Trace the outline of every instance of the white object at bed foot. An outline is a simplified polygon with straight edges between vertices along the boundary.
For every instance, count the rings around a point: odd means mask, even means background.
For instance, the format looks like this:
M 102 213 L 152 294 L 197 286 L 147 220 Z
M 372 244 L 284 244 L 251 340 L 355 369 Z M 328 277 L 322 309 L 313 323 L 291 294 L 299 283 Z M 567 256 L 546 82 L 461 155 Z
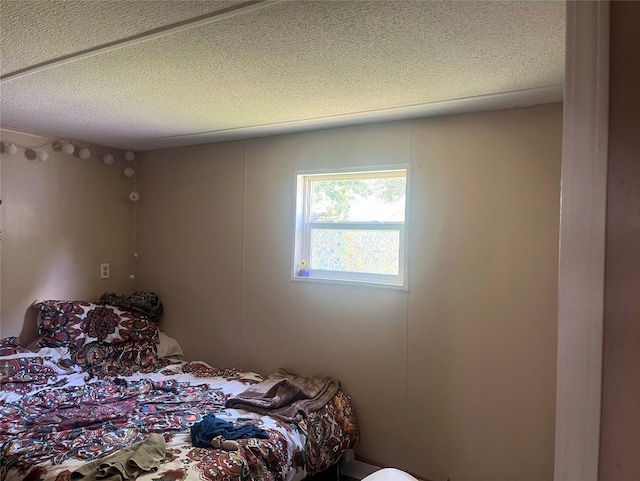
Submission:
M 417 481 L 417 479 L 405 472 L 395 468 L 383 468 L 365 477 L 362 481 Z

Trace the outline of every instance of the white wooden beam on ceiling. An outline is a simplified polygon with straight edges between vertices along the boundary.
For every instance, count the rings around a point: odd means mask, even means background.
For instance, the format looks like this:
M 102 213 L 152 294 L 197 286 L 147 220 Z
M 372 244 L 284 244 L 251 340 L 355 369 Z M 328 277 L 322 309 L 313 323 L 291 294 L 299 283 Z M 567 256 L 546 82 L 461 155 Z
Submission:
M 173 34 L 192 28 L 213 23 L 284 1 L 285 0 L 250 0 L 240 4 L 193 18 L 150 30 L 146 32 L 110 42 L 94 47 L 49 60 L 0 76 L 0 82 L 6 82 L 83 59 L 120 49 Z

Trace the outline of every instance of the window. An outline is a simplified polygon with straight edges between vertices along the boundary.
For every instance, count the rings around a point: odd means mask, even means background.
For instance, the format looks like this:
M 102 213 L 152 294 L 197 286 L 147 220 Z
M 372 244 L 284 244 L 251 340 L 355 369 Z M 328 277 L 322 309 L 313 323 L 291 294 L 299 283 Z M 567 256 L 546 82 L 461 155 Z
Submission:
M 407 287 L 405 245 L 406 241 L 405 222 L 408 166 L 390 168 L 371 168 L 362 171 L 300 172 L 296 173 L 297 184 L 295 242 L 292 278 L 298 280 L 309 279 L 363 283 L 403 287 Z

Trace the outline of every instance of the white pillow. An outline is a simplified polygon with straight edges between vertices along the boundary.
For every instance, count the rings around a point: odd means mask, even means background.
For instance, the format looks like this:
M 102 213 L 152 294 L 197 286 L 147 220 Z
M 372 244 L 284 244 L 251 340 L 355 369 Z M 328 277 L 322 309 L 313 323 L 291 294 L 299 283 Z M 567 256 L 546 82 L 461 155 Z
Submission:
M 176 356 L 183 357 L 183 352 L 177 340 L 167 335 L 163 332 L 159 330 L 159 343 L 157 347 L 157 353 L 158 357 L 171 357 Z

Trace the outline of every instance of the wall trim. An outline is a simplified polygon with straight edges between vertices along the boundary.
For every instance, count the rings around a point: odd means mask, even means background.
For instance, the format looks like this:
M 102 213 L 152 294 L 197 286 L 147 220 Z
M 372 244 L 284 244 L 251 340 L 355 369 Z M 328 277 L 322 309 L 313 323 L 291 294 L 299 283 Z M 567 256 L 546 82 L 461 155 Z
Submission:
M 554 480 L 597 481 L 598 477 L 601 405 L 606 215 L 609 83 L 609 5 L 608 1 L 567 1 L 567 28 L 561 201 L 560 230 L 557 393 Z
M 129 144 L 139 150 L 169 148 L 184 145 L 194 145 L 208 143 L 302 132 L 324 129 L 430 117 L 516 108 L 562 102 L 563 98 L 563 85 L 553 85 L 505 92 L 438 101 L 420 104 L 372 110 L 353 113 L 275 123 L 184 134 L 173 136 L 161 137 Z

